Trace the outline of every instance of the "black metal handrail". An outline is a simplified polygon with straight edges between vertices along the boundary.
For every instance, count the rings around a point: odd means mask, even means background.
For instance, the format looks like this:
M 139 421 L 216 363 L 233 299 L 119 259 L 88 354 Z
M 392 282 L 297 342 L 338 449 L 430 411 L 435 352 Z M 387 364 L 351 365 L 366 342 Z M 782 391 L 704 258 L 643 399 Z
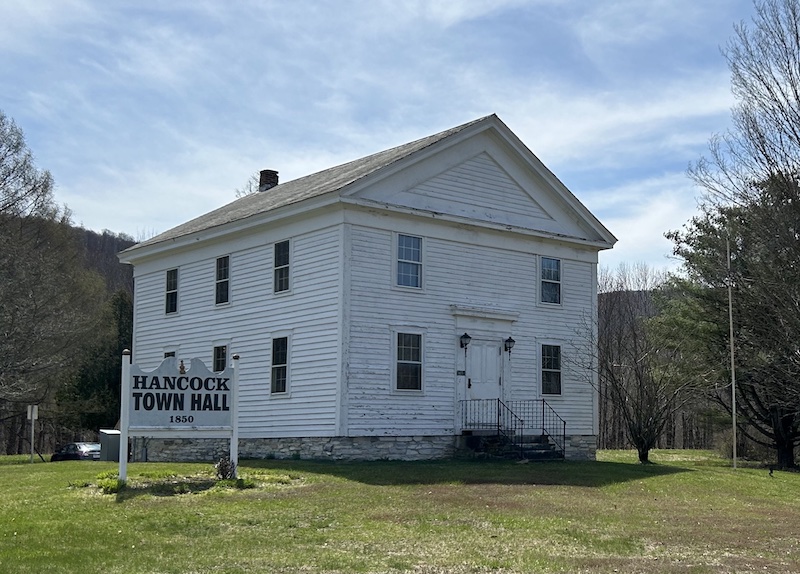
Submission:
M 514 446 L 522 446 L 525 437 L 537 433 L 548 438 L 558 452 L 563 456 L 566 448 L 566 423 L 545 400 L 503 401 L 495 399 L 460 400 L 461 410 L 461 430 L 480 430 L 491 431 L 509 438 Z
M 553 444 L 556 450 L 564 455 L 566 446 L 566 423 L 546 401 L 542 400 L 514 401 L 508 401 L 508 406 L 526 422 L 526 428 L 533 432 L 539 432 L 542 436 L 546 436 Z
M 502 401 L 497 399 L 497 415 L 498 425 L 497 423 L 498 434 L 505 437 L 512 446 L 512 448 L 519 448 L 521 453 L 522 452 L 525 421 L 517 415 Z

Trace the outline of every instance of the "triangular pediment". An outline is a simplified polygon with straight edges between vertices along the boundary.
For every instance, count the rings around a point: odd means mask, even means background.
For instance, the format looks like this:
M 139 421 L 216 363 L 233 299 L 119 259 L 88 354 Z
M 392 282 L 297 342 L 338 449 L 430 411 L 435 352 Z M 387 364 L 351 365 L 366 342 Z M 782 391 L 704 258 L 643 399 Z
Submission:
M 594 227 L 569 202 L 571 195 L 556 178 L 533 157 L 533 162 L 492 134 L 480 133 L 438 153 L 434 151 L 418 161 L 411 161 L 388 176 L 358 189 L 351 197 L 377 203 L 387 207 L 422 211 L 483 224 L 536 232 L 584 241 L 595 242 L 604 240 Z
M 475 219 L 519 226 L 527 226 L 531 224 L 531 219 L 552 220 L 551 215 L 524 189 L 515 181 L 488 154 L 484 152 L 400 194 L 396 198 L 401 204 L 409 207 Z

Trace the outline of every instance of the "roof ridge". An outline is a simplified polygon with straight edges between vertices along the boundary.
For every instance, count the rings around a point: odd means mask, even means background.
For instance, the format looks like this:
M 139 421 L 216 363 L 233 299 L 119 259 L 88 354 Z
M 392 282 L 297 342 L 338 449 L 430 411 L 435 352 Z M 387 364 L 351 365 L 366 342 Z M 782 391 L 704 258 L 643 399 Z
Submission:
M 471 126 L 496 116 L 496 114 L 491 114 L 433 134 L 380 151 L 348 161 L 338 165 L 334 166 L 285 182 L 286 184 L 313 177 L 326 172 L 343 168 L 349 165 L 365 162 L 367 160 L 387 155 L 391 155 L 402 149 L 408 149 L 408 152 L 373 170 L 381 169 L 412 154 L 451 136 Z M 425 141 L 429 142 L 425 145 L 421 146 L 417 148 L 418 145 Z M 363 174 L 353 181 L 365 176 L 372 172 Z
M 282 183 L 263 192 L 254 193 L 235 200 L 133 246 L 124 251 L 134 251 L 141 247 L 156 244 L 258 215 L 285 206 L 338 191 L 393 164 L 471 127 L 493 118 L 500 120 L 494 113 L 433 134 L 335 166 Z

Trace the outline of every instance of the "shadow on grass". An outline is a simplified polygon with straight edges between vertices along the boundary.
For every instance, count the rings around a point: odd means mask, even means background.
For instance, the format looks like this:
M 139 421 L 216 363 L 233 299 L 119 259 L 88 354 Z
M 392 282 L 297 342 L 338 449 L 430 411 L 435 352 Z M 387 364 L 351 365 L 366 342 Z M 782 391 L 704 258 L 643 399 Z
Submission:
M 48 463 L 49 461 L 40 457 L 40 456 L 35 457 L 32 464 L 30 460 L 30 455 L 2 455 L 0 458 L 0 466 L 7 466 L 26 465 Z M 92 461 L 84 461 L 88 463 Z
M 364 462 L 325 462 L 286 460 L 241 460 L 240 471 L 246 473 L 248 469 L 268 469 L 333 476 L 370 485 L 473 484 L 534 485 L 551 485 L 596 487 L 691 471 L 692 469 L 678 466 L 653 464 L 645 465 L 615 462 L 581 461 L 534 462 L 522 464 L 515 461 L 475 461 L 455 460 L 410 462 L 394 461 Z
M 130 481 L 116 493 L 116 502 L 124 502 L 141 496 L 168 497 L 186 494 L 196 494 L 212 489 L 217 485 L 218 481 L 204 477 L 182 477 L 171 479 L 165 479 L 141 483 Z

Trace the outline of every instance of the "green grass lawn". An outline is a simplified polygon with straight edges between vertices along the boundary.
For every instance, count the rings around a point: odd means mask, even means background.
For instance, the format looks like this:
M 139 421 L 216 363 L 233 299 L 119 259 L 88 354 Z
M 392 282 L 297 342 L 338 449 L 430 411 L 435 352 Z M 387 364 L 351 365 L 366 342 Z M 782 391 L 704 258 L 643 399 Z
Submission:
M 96 462 L 28 463 L 27 457 L 0 457 L 0 573 L 91 573 L 410 572 L 425 574 L 444 572 L 681 572 L 800 572 L 800 474 L 753 468 L 730 469 L 730 463 L 703 451 L 654 451 L 651 465 L 637 465 L 635 453 L 602 451 L 597 462 L 528 463 L 481 461 L 330 463 L 299 461 L 241 461 L 240 472 L 252 489 L 223 488 L 215 483 L 212 464 L 129 464 L 129 486 L 115 494 L 104 494 L 97 485 L 118 467 L 113 463 Z

